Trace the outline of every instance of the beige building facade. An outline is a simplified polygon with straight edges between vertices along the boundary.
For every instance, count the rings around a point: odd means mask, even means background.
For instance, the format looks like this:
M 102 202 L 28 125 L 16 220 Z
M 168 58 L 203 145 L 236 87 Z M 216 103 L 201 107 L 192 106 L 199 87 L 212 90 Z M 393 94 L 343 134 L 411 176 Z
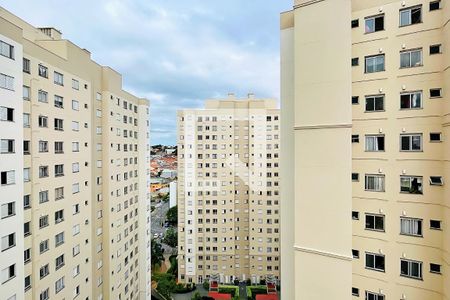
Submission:
M 150 299 L 149 193 L 149 102 L 122 91 L 122 76 L 110 68 L 101 66 L 91 60 L 89 52 L 62 38 L 61 33 L 53 28 L 36 28 L 0 7 L 0 40 L 14 46 L 14 59 L 20 66 L 20 73 L 14 73 L 14 90 L 21 96 L 12 103 L 17 106 L 14 121 L 22 127 L 15 136 L 16 153 L 19 157 L 16 167 L 16 227 L 20 228 L 17 260 L 18 299 Z M 2 121 L 0 134 L 3 141 L 6 131 Z M 2 264 L 7 256 L 1 252 Z
M 329 0 L 319 1 L 303 1 L 297 0 L 292 11 L 281 14 L 281 70 L 282 103 L 281 110 L 283 135 L 282 154 L 284 167 L 289 160 L 295 168 L 282 168 L 283 207 L 282 212 L 282 299 L 364 299 L 441 300 L 450 298 L 449 218 L 450 214 L 448 179 L 450 175 L 450 153 L 449 136 L 450 106 L 447 95 L 450 84 L 450 24 L 450 1 L 394 1 L 390 0 L 364 1 Z M 295 262 L 295 268 L 288 267 Z
M 250 280 L 255 283 L 270 276 L 274 276 L 279 279 L 280 251 L 279 238 L 280 206 L 279 183 L 280 120 L 276 100 L 255 99 L 251 93 L 247 99 L 237 99 L 231 93 L 227 99 L 215 100 L 207 100 L 204 109 L 184 110 L 178 112 L 178 219 L 179 233 L 178 237 L 179 281 L 200 283 L 216 275 L 222 283 L 231 283 L 235 280 Z

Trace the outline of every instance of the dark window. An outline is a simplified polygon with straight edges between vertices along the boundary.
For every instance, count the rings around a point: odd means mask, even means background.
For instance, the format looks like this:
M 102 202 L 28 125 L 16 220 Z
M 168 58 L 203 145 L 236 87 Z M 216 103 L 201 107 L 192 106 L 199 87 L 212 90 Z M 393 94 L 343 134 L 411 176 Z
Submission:
M 431 55 L 436 54 L 440 54 L 441 52 L 441 45 L 439 44 L 435 45 L 431 45 L 429 48 L 429 54 Z
M 366 214 L 365 219 L 365 228 L 371 230 L 384 231 L 384 215 L 378 215 Z
M 409 260 L 401 259 L 401 276 L 407 277 L 415 279 L 422 279 L 422 262 Z
M 353 258 L 359 259 L 359 250 L 352 249 L 352 254 Z
M 352 28 L 356 28 L 359 27 L 359 19 L 356 19 L 351 21 L 351 26 Z
M 370 253 L 366 253 L 366 268 L 379 271 L 385 271 L 385 259 L 384 255 Z
M 352 104 L 359 104 L 359 96 L 352 96 Z
M 351 63 L 352 66 L 358 66 L 359 64 L 359 59 L 357 56 L 356 58 L 352 58 Z
M 352 143 L 359 143 L 359 135 L 352 135 L 351 139 Z
M 434 98 L 441 97 L 442 95 L 442 89 L 440 88 L 432 88 L 434 89 L 430 89 L 430 98 Z
M 404 26 L 421 23 L 422 21 L 422 6 L 414 6 L 416 7 L 412 7 L 400 10 L 400 26 Z
M 367 17 L 365 20 L 365 31 L 366 33 L 370 33 L 379 31 L 384 30 L 384 15 L 379 15 L 377 16 Z
M 352 219 L 355 220 L 359 220 L 359 212 L 355 211 L 352 211 Z
M 438 185 L 442 186 L 443 184 L 443 180 L 442 176 L 430 176 L 430 185 Z
M 352 173 L 352 181 L 359 181 L 359 173 Z
M 23 141 L 23 154 L 28 155 L 30 154 L 30 141 Z
M 365 57 L 365 73 L 371 73 L 385 71 L 385 55 L 383 54 L 381 55 L 369 56 Z
M 354 287 L 352 287 L 352 295 L 354 296 L 358 296 L 359 298 L 359 289 Z
M 430 229 L 435 229 L 440 230 L 441 228 L 441 221 L 437 220 L 430 220 Z
M 38 72 L 39 76 L 46 78 L 48 78 L 48 68 L 42 65 L 38 65 Z
M 441 133 L 430 133 L 430 142 L 440 142 L 441 140 Z
M 384 109 L 384 95 L 377 95 L 373 96 L 366 96 L 366 106 L 365 108 L 366 112 L 383 111 Z
M 30 60 L 26 58 L 23 58 L 23 72 L 28 73 L 30 73 Z
M 433 273 L 441 274 L 441 265 L 432 263 L 430 263 L 430 272 Z
M 439 10 L 440 8 L 440 3 L 441 1 L 439 0 L 437 1 L 431 1 L 429 4 L 429 9 L 430 11 Z

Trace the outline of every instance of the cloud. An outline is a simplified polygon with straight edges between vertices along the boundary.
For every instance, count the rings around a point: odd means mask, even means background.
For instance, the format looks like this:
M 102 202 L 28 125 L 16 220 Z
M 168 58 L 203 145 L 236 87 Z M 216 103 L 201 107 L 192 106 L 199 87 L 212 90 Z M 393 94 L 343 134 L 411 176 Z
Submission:
M 172 144 L 176 143 L 176 111 L 185 108 L 199 108 L 203 106 L 203 101 L 208 98 L 223 97 L 230 91 L 242 96 L 252 92 L 261 97 L 279 98 L 279 12 L 292 8 L 292 0 L 265 1 L 251 0 L 206 1 L 202 0 L 101 0 L 97 1 L 81 0 L 73 2 L 45 0 L 38 1 L 18 0 L 4 0 L 2 5 L 35 26 L 53 26 L 61 30 L 66 38 L 71 40 L 81 47 L 89 49 L 94 59 L 101 64 L 108 65 L 123 74 L 125 88 L 138 96 L 151 99 L 151 117 L 152 143 L 163 143 Z

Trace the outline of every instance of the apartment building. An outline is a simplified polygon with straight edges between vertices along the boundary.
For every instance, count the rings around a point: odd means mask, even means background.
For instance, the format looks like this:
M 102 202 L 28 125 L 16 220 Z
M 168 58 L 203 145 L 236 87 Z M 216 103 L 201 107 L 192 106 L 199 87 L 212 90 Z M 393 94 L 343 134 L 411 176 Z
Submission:
M 2 176 L 1 192 L 9 196 L 2 199 L 2 246 L 1 261 L 2 273 L 1 296 L 11 294 L 12 299 L 150 299 L 149 193 L 149 102 L 128 93 L 122 89 L 122 76 L 110 68 L 99 65 L 92 60 L 89 52 L 62 38 L 61 32 L 53 28 L 36 28 L 0 7 L 1 72 L 6 86 L 0 89 L 2 116 L 0 131 L 2 150 L 0 167 Z
M 238 99 L 231 93 L 227 99 L 206 101 L 204 109 L 191 109 L 178 111 L 178 222 L 179 230 L 178 241 L 179 281 L 201 283 L 212 276 L 224 283 L 230 283 L 236 280 L 250 280 L 255 283 L 270 276 L 280 277 L 280 252 L 279 239 L 280 205 L 279 182 L 280 120 L 276 100 L 257 99 L 251 94 L 245 99 Z
M 294 10 L 281 14 L 282 120 L 283 139 L 282 157 L 292 163 L 282 168 L 283 205 L 282 210 L 282 299 L 300 299 L 441 300 L 450 298 L 450 226 L 450 190 L 447 182 L 450 177 L 450 147 L 449 142 L 450 106 L 447 95 L 450 88 L 450 1 L 420 0 L 308 1 L 296 0 Z

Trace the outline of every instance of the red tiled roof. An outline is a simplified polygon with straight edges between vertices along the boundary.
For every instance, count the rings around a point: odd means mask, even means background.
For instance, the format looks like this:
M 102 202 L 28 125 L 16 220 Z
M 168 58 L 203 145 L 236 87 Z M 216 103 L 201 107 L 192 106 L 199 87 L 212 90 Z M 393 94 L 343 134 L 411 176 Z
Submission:
M 263 294 L 260 294 L 256 295 L 256 300 L 278 300 L 278 295 L 273 294 L 267 295 Z

